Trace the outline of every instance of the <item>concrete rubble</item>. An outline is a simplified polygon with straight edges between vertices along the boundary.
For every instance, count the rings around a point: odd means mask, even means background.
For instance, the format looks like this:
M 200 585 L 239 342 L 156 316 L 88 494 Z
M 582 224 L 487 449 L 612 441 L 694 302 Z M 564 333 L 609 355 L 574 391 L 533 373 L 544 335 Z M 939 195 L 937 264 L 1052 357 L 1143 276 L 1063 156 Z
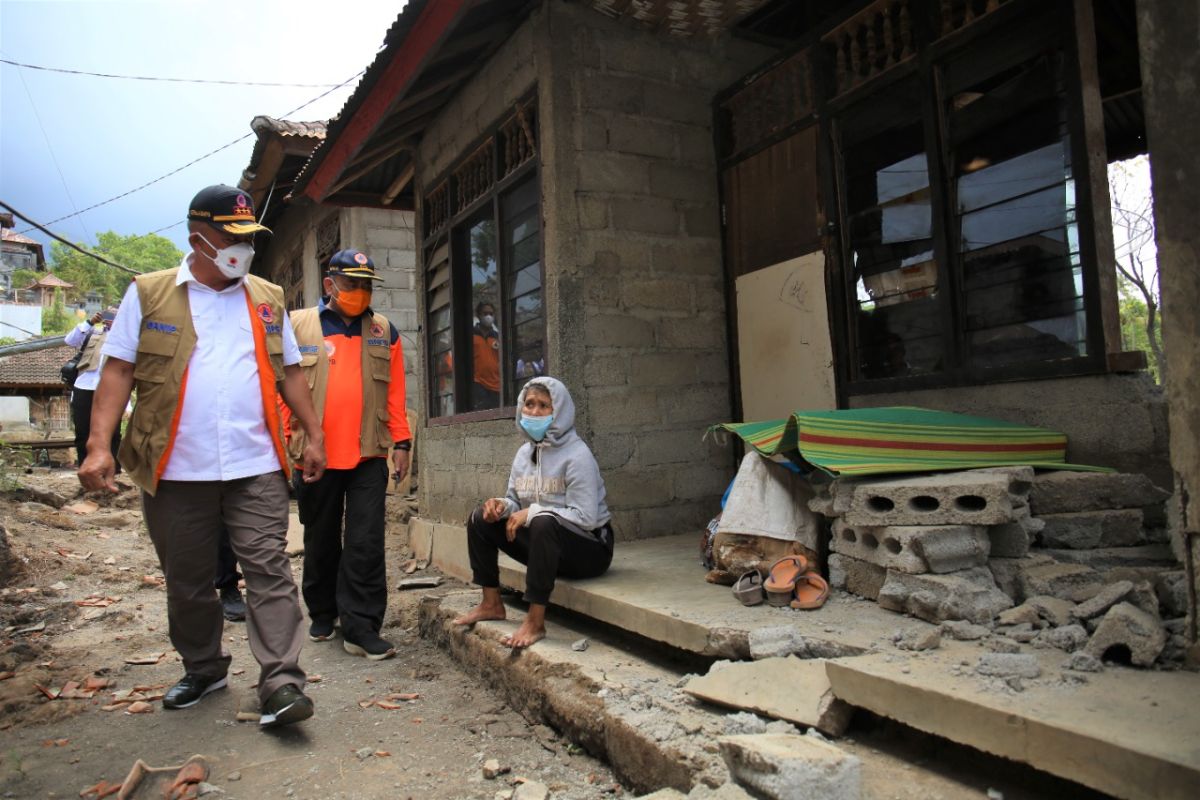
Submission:
M 834 800 L 858 800 L 861 794 L 861 766 L 858 759 L 830 743 L 813 737 L 793 735 L 767 734 L 759 735 L 722 737 L 719 742 L 721 754 L 735 780 L 750 788 L 760 796 L 774 800 L 789 800 L 801 796 Z

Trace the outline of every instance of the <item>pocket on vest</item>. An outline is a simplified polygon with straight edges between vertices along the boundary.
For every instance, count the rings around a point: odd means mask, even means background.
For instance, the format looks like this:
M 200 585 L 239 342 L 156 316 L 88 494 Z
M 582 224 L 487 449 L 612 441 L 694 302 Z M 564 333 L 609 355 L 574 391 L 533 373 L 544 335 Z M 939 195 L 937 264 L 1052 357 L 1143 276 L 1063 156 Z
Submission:
M 377 410 L 377 430 L 378 444 L 387 452 L 391 448 L 393 441 L 388 426 L 389 414 L 385 405 L 381 408 Z

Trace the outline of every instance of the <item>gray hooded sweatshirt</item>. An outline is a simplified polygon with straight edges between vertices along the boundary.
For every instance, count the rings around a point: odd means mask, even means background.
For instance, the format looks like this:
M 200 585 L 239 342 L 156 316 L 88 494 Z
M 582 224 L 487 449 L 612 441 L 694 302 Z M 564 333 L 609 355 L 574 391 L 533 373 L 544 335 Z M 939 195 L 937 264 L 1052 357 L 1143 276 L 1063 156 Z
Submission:
M 606 493 L 598 465 L 591 451 L 574 429 L 575 405 L 564 383 L 550 376 L 531 379 L 522 390 L 517 402 L 516 424 L 526 442 L 519 448 L 512 465 L 505 500 L 507 507 L 505 518 L 523 508 L 529 508 L 529 520 L 544 514 L 553 515 L 563 526 L 576 533 L 588 536 L 608 523 L 611 517 L 605 501 Z M 531 385 L 545 386 L 551 396 L 553 421 L 541 443 L 533 441 L 520 425 L 526 391 Z M 613 544 L 610 536 L 605 544 Z

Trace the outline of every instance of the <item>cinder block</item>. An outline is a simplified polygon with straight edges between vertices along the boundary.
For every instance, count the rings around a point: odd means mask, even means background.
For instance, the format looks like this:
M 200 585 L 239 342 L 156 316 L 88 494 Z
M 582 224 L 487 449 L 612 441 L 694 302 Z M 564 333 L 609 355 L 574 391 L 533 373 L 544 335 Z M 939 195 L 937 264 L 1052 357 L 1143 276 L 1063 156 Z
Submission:
M 651 347 L 654 343 L 653 324 L 646 320 L 626 315 L 589 315 L 585 325 L 587 340 L 591 347 Z
M 1079 602 L 1087 599 L 1094 595 L 1102 583 L 1102 578 L 1096 571 L 1086 566 L 1074 564 L 1062 564 L 1052 561 L 1025 568 L 1019 572 L 1016 582 L 1018 599 L 1023 600 L 1029 597 L 1047 595 L 1074 602 Z
M 1100 616 L 1126 597 L 1133 589 L 1133 583 L 1129 581 L 1120 581 L 1104 587 L 1094 596 L 1076 606 L 1072 614 L 1073 617 L 1079 620 L 1088 620 Z
M 835 553 L 829 556 L 828 562 L 831 586 L 873 601 L 877 600 L 880 591 L 887 577 L 887 570 L 875 564 Z
M 934 623 L 950 620 L 965 620 L 978 624 L 990 623 L 997 614 L 1013 605 L 1012 600 L 997 588 L 990 572 L 983 566 L 944 575 L 913 575 L 894 570 L 888 570 L 886 580 L 879 593 L 877 601 L 881 607 L 894 611 L 906 613 Z
M 1123 646 L 1129 650 L 1131 664 L 1146 667 L 1151 666 L 1165 647 L 1167 638 L 1166 633 L 1158 620 L 1129 603 L 1118 603 L 1107 612 L 1086 646 L 1084 652 L 1100 660 L 1114 647 Z
M 1162 573 L 1154 580 L 1154 587 L 1160 606 L 1162 616 L 1167 619 L 1183 617 L 1188 613 L 1187 600 L 1187 584 L 1186 573 L 1181 570 Z
M 849 508 L 843 516 L 846 522 L 853 525 L 996 525 L 1014 521 L 1025 501 L 1018 490 L 1025 481 L 1011 473 L 977 470 L 881 480 L 855 481 L 840 479 L 833 484 L 835 494 L 850 492 Z
M 990 546 L 987 529 L 977 526 L 907 526 L 857 527 L 849 525 L 843 520 L 836 520 L 833 526 L 833 537 L 829 546 L 834 552 L 873 563 L 885 568 L 916 574 L 931 572 L 946 573 L 986 564 Z
M 718 741 L 722 756 L 735 780 L 763 797 L 775 800 L 793 800 L 799 795 L 827 800 L 859 800 L 861 793 L 861 765 L 858 758 L 825 741 L 813 737 L 783 734 L 758 734 L 721 737 Z
M 1040 544 L 1048 548 L 1071 549 L 1090 549 L 1102 547 L 1116 547 L 1137 545 L 1145 541 L 1143 513 L 1139 508 L 1127 509 L 1041 514 L 1038 518 L 1045 524 L 1039 535 Z
M 1016 519 L 1012 522 L 988 527 L 988 534 L 991 544 L 990 557 L 1019 558 L 1028 554 L 1030 546 L 1046 523 L 1032 515 L 1028 506 L 1017 510 Z
M 1158 488 L 1145 475 L 1124 473 L 1101 473 L 1056 471 L 1036 475 L 1030 494 L 1030 501 L 1035 515 L 1132 508 L 1162 503 L 1169 497 L 1168 493 Z
M 648 156 L 665 159 L 674 159 L 676 150 L 675 137 L 675 128 L 668 124 L 649 121 L 643 118 L 616 117 L 609 122 L 609 146 L 611 150 L 624 153 Z
M 1165 544 L 1155 544 L 1130 547 L 1100 548 L 1085 550 L 1044 549 L 1039 551 L 1060 562 L 1085 565 L 1097 570 L 1109 571 L 1115 569 L 1137 568 L 1144 571 L 1153 568 L 1172 568 L 1178 564 L 1171 552 L 1170 546 Z

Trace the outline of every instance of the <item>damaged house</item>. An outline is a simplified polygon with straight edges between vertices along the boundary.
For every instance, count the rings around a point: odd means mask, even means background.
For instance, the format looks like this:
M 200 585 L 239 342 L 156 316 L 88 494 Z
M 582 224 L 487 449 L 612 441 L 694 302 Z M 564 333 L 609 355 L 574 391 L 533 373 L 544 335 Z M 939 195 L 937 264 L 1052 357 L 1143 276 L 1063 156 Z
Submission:
M 577 425 L 604 471 L 619 554 L 637 552 L 624 570 L 587 585 L 561 585 L 554 600 L 624 629 L 710 658 L 754 656 L 754 622 L 717 628 L 696 619 L 723 616 L 729 590 L 704 585 L 694 562 L 696 542 L 735 472 L 734 452 L 703 435 L 714 423 L 777 420 L 798 411 L 859 411 L 908 405 L 1058 433 L 1070 461 L 1116 473 L 1061 473 L 1046 482 L 1028 468 L 821 487 L 812 504 L 833 536 L 808 543 L 836 587 L 875 602 L 822 610 L 827 630 L 846 632 L 842 644 L 808 653 L 833 655 L 868 651 L 886 634 L 888 610 L 959 629 L 996 622 L 1021 646 L 1046 635 L 1060 662 L 1064 651 L 1088 651 L 1098 662 L 1113 646 L 1134 664 L 1153 665 L 1165 650 L 1178 662 L 1187 644 L 1187 590 L 1178 560 L 1193 545 L 1167 541 L 1164 500 L 1174 488 L 1165 400 L 1140 353 L 1122 351 L 1107 171 L 1109 163 L 1147 153 L 1172 152 L 1171 133 L 1157 138 L 1144 99 L 1141 65 L 1151 60 L 1146 17 L 1132 0 L 696 0 L 692 2 L 410 0 L 371 66 L 322 141 L 277 190 L 289 192 L 286 213 L 317 232 L 319 208 L 342 208 L 339 231 L 378 214 L 411 211 L 420 515 L 410 526 L 413 543 L 448 572 L 468 575 L 463 522 L 474 503 L 502 492 L 514 444 L 514 402 L 525 380 L 542 373 L 562 378 L 577 400 Z M 1140 719 L 1135 732 L 1097 736 L 1097 752 L 1119 754 L 1107 767 L 1079 763 L 1071 704 L 993 705 L 975 725 L 960 725 L 939 701 L 902 702 L 893 694 L 913 680 L 873 657 L 836 668 L 841 688 L 860 707 L 1120 796 L 1174 795 L 1200 768 L 1174 745 L 1178 735 Z M 477 366 L 479 309 L 495 309 L 500 382 L 487 387 Z M 983 574 L 978 603 L 938 594 L 948 575 Z M 977 524 L 949 512 L 978 512 L 977 497 L 1009 510 Z M 1011 741 L 992 733 L 983 720 L 1021 720 Z M 285 234 L 272 244 L 272 263 L 310 234 Z M 1034 721 L 1051 718 L 1055 748 L 1038 746 Z M 1119 739 L 1128 734 L 1144 749 L 1132 767 Z M 884 529 L 959 526 L 958 533 Z M 307 303 L 317 272 L 300 273 Z M 1187 694 L 1190 672 L 1171 685 Z M 505 581 L 520 582 L 520 570 L 506 568 Z

